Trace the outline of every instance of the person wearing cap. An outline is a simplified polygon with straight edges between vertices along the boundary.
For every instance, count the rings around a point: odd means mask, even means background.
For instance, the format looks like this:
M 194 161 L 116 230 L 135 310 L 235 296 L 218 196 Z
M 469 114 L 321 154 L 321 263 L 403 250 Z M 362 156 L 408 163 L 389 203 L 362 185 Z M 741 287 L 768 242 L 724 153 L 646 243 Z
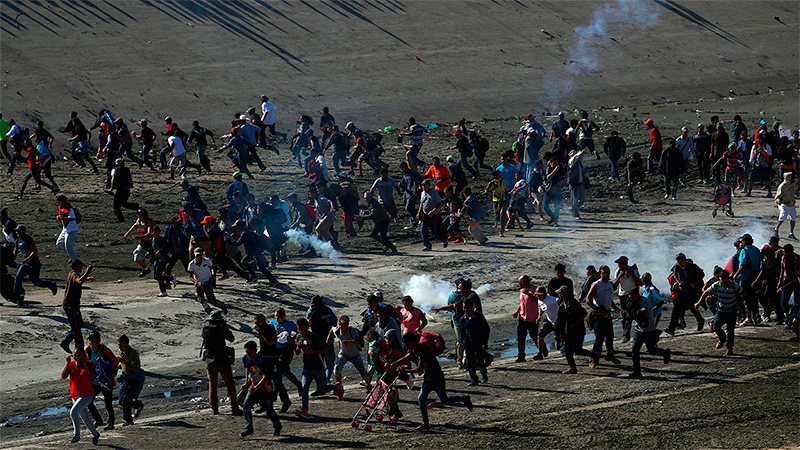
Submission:
M 699 178 L 695 184 L 707 184 L 710 180 L 710 169 L 711 147 L 711 138 L 705 129 L 705 125 L 700 122 L 697 126 L 697 133 L 692 138 L 697 159 Z
M 77 217 L 75 210 L 65 195 L 61 194 L 57 197 L 58 203 L 56 221 L 62 223 L 62 230 L 56 242 L 56 246 L 63 251 L 69 256 L 71 262 L 79 258 L 79 253 L 75 250 L 74 245 L 78 233 L 79 227 L 76 219 Z
M 139 141 L 141 145 L 140 158 L 145 165 L 152 170 L 155 170 L 153 166 L 153 158 L 155 155 L 150 154 L 153 149 L 153 146 L 157 136 L 153 130 L 148 125 L 148 120 L 143 118 L 136 123 L 142 128 L 139 135 L 135 131 L 131 131 L 131 135 Z
M 247 165 L 250 160 L 249 145 L 243 136 L 243 131 L 237 126 L 237 122 L 233 121 L 231 132 L 232 137 L 230 141 L 219 149 L 217 153 L 220 153 L 227 149 L 232 148 L 227 154 L 234 166 L 238 168 L 237 172 L 247 175 L 250 179 L 254 179 L 254 177 L 247 166 Z
M 548 295 L 547 291 L 543 286 L 539 286 L 536 290 L 534 296 L 536 300 L 538 313 L 536 319 L 536 323 L 538 327 L 535 340 L 538 351 L 533 360 L 541 360 L 549 355 L 549 351 L 546 345 L 545 339 L 547 335 L 554 331 L 558 316 L 559 310 L 558 301 L 556 296 Z
M 676 264 L 672 267 L 671 273 L 675 282 L 671 287 L 672 292 L 676 294 L 674 298 L 672 311 L 669 323 L 666 329 L 664 330 L 667 334 L 674 335 L 679 321 L 686 310 L 691 311 L 697 322 L 697 331 L 702 331 L 705 321 L 698 309 L 694 306 L 701 294 L 704 283 L 704 273 L 702 269 L 692 262 L 689 261 L 684 253 L 679 253 L 675 256 Z M 756 254 L 760 261 L 760 256 L 756 249 Z
M 269 99 L 267 95 L 260 95 L 261 107 L 261 122 L 268 128 L 273 136 L 277 136 L 275 129 L 277 119 L 275 106 Z
M 772 160 L 775 155 L 775 150 L 767 141 L 767 134 L 763 131 L 759 131 L 755 139 L 749 158 L 752 171 L 749 181 L 748 192 L 752 192 L 752 188 L 755 183 L 763 183 L 768 192 L 765 197 L 772 197 L 772 179 L 774 171 L 771 165 Z
M 333 125 L 331 132 L 327 139 L 323 139 L 323 152 L 329 149 L 331 149 L 333 167 L 336 173 L 342 173 L 340 166 L 348 166 L 349 164 L 348 158 L 349 142 L 346 137 L 345 134 L 340 131 L 338 125 Z
M 115 385 L 114 373 L 119 364 L 118 358 L 114 355 L 113 351 L 101 343 L 101 334 L 96 330 L 90 333 L 87 338 L 88 342 L 84 350 L 86 356 L 91 363 L 95 365 L 97 374 L 92 381 L 95 400 L 98 394 L 102 393 L 104 405 L 107 412 L 108 419 L 104 428 L 106 431 L 114 429 L 115 419 L 113 404 L 113 389 Z M 96 429 L 103 424 L 103 419 L 95 405 L 94 400 L 88 404 L 88 410 L 94 420 L 94 425 Z
M 726 345 L 726 355 L 732 355 L 734 346 L 736 322 L 737 315 L 744 307 L 744 303 L 748 298 L 748 294 L 741 285 L 735 282 L 731 279 L 730 274 L 727 270 L 723 270 L 720 275 L 720 279 L 705 290 L 698 301 L 694 306 L 697 308 L 708 298 L 713 296 L 717 298 L 716 302 L 717 306 L 713 321 L 713 327 L 718 339 L 716 348 L 719 349 Z M 726 326 L 726 332 L 723 332 L 723 326 Z
M 401 193 L 400 186 L 393 178 L 389 177 L 388 168 L 382 168 L 380 171 L 380 177 L 374 181 L 369 191 L 371 195 L 376 197 L 376 200 L 380 203 L 391 218 L 397 222 L 398 210 L 395 203 L 394 194 L 395 190 L 399 194 Z
M 364 192 L 364 198 L 367 203 L 367 210 L 363 216 L 373 219 L 374 226 L 370 235 L 375 240 L 384 247 L 384 251 L 389 251 L 391 255 L 397 255 L 398 251 L 394 244 L 387 238 L 388 229 L 390 222 L 390 217 L 385 208 L 373 195 L 371 191 Z
M 16 228 L 17 238 L 14 252 L 15 256 L 22 256 L 22 260 L 14 279 L 14 289 L 16 294 L 21 297 L 24 297 L 25 291 L 22 286 L 22 280 L 28 277 L 33 284 L 38 287 L 45 287 L 51 289 L 52 295 L 56 295 L 57 291 L 56 283 L 50 280 L 40 279 L 41 263 L 38 254 L 38 250 L 34 240 L 31 236 L 27 234 L 26 225 L 20 224 Z
M 565 112 L 562 111 L 558 113 L 557 118 L 553 123 L 551 127 L 551 134 L 550 141 L 552 141 L 558 136 L 565 136 L 568 128 L 569 128 L 569 122 L 565 118 Z M 555 133 L 557 130 L 558 134 Z
M 405 161 L 408 166 L 414 170 L 425 168 L 424 167 L 426 163 L 420 159 L 419 160 L 418 154 L 423 144 L 423 136 L 427 131 L 426 127 L 416 122 L 415 118 L 412 117 L 407 120 L 408 127 L 408 131 L 400 132 L 399 136 L 409 136 L 409 143 L 402 146 L 406 149 L 406 157 Z
M 587 312 L 580 303 L 575 298 L 571 289 L 567 286 L 562 286 L 557 290 L 559 309 L 555 329 L 557 339 L 563 343 L 562 345 L 569 368 L 563 371 L 564 374 L 574 374 L 578 373 L 574 357 L 575 354 L 586 356 L 592 358 L 592 362 L 596 363 L 597 355 L 590 351 L 583 348 L 586 331 L 584 323 Z
M 620 159 L 625 159 L 626 143 L 624 139 L 620 137 L 618 131 L 613 130 L 610 135 L 606 140 L 604 144 L 604 152 L 608 157 L 611 163 L 611 175 L 608 180 L 619 181 L 620 179 L 618 164 Z
M 152 228 L 155 227 L 155 222 L 149 217 L 148 212 L 144 207 L 137 210 L 137 218 L 127 232 L 123 236 L 126 240 L 132 233 L 136 232 L 135 240 L 137 241 L 137 246 L 133 252 L 134 261 L 142 268 L 141 272 L 137 277 L 142 278 L 152 271 L 147 267 L 146 258 L 151 249 L 150 239 L 152 236 Z
M 189 280 L 195 285 L 197 300 L 204 308 L 206 314 L 210 314 L 212 310 L 208 303 L 210 303 L 222 310 L 223 314 L 227 314 L 227 308 L 223 303 L 217 300 L 214 291 L 216 283 L 216 273 L 212 261 L 204 256 L 203 248 L 194 248 L 194 258 L 187 267 L 189 275 Z
M 226 198 L 229 205 L 234 205 L 235 203 L 233 199 L 233 193 L 238 191 L 241 196 L 241 199 L 245 199 L 249 194 L 249 189 L 246 183 L 241 179 L 244 173 L 240 171 L 235 171 L 232 176 L 233 180 L 228 186 L 226 190 Z M 242 202 L 239 206 L 243 206 Z
M 467 187 L 468 181 L 467 177 L 463 169 L 454 156 L 448 155 L 446 159 L 447 163 L 448 163 L 447 168 L 451 175 L 451 179 L 454 183 L 450 185 L 454 187 L 454 192 L 456 195 L 460 195 L 464 188 Z
M 111 180 L 109 185 L 108 194 L 113 193 L 113 210 L 118 222 L 123 222 L 125 219 L 122 213 L 122 208 L 133 210 L 139 210 L 139 204 L 134 202 L 129 201 L 132 190 L 134 186 L 131 172 L 124 164 L 123 158 L 118 158 L 115 162 L 115 168 L 110 172 L 111 176 Z
M 666 199 L 671 196 L 673 200 L 677 200 L 677 192 L 681 174 L 685 171 L 686 161 L 680 151 L 676 146 L 676 140 L 670 137 L 667 149 L 663 150 L 658 167 L 663 176 L 666 193 L 664 197 Z
M 663 147 L 663 143 L 660 131 L 652 119 L 647 119 L 644 123 L 649 130 L 650 138 L 650 145 L 647 160 L 647 172 L 654 175 L 659 169 L 658 165 L 661 160 Z
M 685 161 L 685 165 L 684 170 L 681 174 L 681 181 L 685 186 L 686 178 L 686 174 L 688 171 L 690 159 L 696 156 L 693 140 L 689 135 L 689 129 L 686 125 L 681 128 L 681 135 L 676 138 L 676 146 L 683 156 Z
M 775 197 L 775 203 L 778 207 L 779 211 L 779 215 L 777 223 L 773 231 L 774 236 L 778 236 L 780 226 L 785 221 L 789 221 L 790 225 L 790 232 L 787 238 L 795 239 L 794 230 L 797 216 L 796 207 L 796 199 L 800 185 L 796 180 L 794 173 L 790 172 L 783 173 L 783 180 L 778 186 Z
M 638 268 L 635 264 L 633 266 L 629 265 L 629 260 L 627 256 L 621 256 L 614 261 L 618 266 L 614 274 L 613 285 L 620 302 L 620 308 L 625 311 L 630 310 L 631 306 L 629 297 L 632 291 L 638 292 L 638 287 L 642 285 Z M 623 337 L 622 343 L 627 343 L 630 339 L 632 320 L 631 315 L 624 315 L 622 319 Z
M 202 330 L 203 346 L 202 358 L 206 365 L 206 372 L 209 382 L 209 402 L 213 415 L 219 414 L 218 397 L 217 391 L 219 375 L 223 378 L 231 406 L 232 416 L 244 416 L 237 402 L 236 384 L 233 378 L 232 365 L 235 360 L 234 349 L 227 346 L 226 342 L 234 342 L 234 336 L 225 320 L 225 314 L 218 309 L 210 312 L 205 319 L 207 323 Z
M 73 353 L 69 346 L 71 342 L 75 341 L 75 349 L 82 348 L 84 344 L 82 333 L 83 322 L 80 310 L 80 303 L 82 292 L 82 286 L 84 283 L 94 281 L 94 277 L 89 276 L 92 270 L 92 265 L 87 266 L 83 274 L 79 274 L 85 265 L 78 259 L 71 262 L 71 270 L 67 278 L 62 303 L 62 307 L 70 327 L 70 329 L 59 345 L 68 353 Z

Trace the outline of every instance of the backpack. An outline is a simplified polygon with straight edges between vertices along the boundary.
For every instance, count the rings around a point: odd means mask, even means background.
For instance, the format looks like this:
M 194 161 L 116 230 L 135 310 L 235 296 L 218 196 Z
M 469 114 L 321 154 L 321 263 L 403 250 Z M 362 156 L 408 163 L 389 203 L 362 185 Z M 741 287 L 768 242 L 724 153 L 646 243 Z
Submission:
M 430 332 L 422 332 L 420 336 L 419 344 L 428 346 L 433 352 L 434 356 L 438 356 L 442 354 L 446 347 L 445 342 L 441 335 L 436 333 Z
M 580 179 L 583 174 L 583 165 L 579 162 L 571 167 L 569 170 L 569 184 L 573 184 L 573 185 L 582 183 Z
M 381 155 L 383 151 L 382 142 L 382 135 L 378 132 L 372 132 L 374 133 L 365 134 L 364 139 L 365 147 L 367 152 L 371 152 L 377 157 Z
M 75 222 L 79 224 L 80 223 L 83 221 L 83 217 L 79 209 L 73 206 L 72 208 L 75 214 Z
M 110 390 L 114 387 L 115 383 L 113 371 L 113 365 L 111 361 L 104 356 L 104 352 L 107 347 L 101 345 L 98 357 L 97 358 L 95 366 L 96 376 L 95 380 L 100 387 Z

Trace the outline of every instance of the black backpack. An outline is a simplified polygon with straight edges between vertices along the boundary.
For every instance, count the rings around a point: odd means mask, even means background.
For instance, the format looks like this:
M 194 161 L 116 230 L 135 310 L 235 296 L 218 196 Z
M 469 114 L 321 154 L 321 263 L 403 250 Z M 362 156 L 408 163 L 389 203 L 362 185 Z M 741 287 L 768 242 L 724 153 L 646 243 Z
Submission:
M 364 139 L 367 151 L 372 152 L 375 156 L 379 156 L 383 153 L 382 140 L 382 136 L 380 132 L 374 132 L 365 135 Z

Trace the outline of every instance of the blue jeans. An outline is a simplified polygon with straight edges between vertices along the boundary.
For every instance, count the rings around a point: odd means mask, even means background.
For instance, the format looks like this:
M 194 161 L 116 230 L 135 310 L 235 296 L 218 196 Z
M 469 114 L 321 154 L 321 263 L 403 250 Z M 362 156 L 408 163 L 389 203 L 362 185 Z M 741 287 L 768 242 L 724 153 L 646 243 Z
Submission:
M 464 168 L 471 174 L 474 176 L 478 176 L 478 173 L 476 169 L 470 165 L 467 159 L 467 157 L 462 154 L 460 154 L 458 159 L 457 164 L 459 164 Z
M 337 175 L 341 172 L 340 165 L 345 166 L 349 166 L 348 156 L 346 152 L 334 152 L 332 157 L 333 161 L 333 166 Z
M 311 370 L 304 368 L 302 369 L 301 386 L 301 405 L 304 410 L 308 411 L 309 393 L 310 386 L 312 381 L 316 383 L 317 392 L 327 393 L 327 391 L 335 389 L 335 385 L 331 384 L 328 384 L 325 370 Z
M 80 437 L 80 421 L 82 420 L 91 434 L 94 436 L 99 435 L 95 428 L 91 417 L 87 408 L 94 398 L 90 396 L 91 397 L 82 397 L 78 399 L 73 399 L 73 405 L 69 412 L 73 427 L 73 435 L 76 437 Z
M 781 307 L 783 311 L 784 316 L 789 314 L 791 308 L 790 305 L 790 300 L 794 295 L 794 304 L 797 304 L 800 300 L 800 283 L 795 282 L 790 285 L 784 288 L 781 293 Z
M 611 178 L 615 180 L 619 180 L 620 179 L 619 175 L 618 164 L 618 160 L 611 160 Z
M 588 148 L 593 156 L 596 153 L 594 141 L 593 139 L 581 139 L 580 141 L 580 145 L 584 148 Z
M 41 269 L 41 261 L 37 261 L 28 264 L 24 264 L 20 266 L 15 277 L 15 286 L 14 284 L 15 293 L 21 296 L 24 295 L 24 290 L 22 286 L 22 282 L 25 277 L 29 277 L 30 281 L 37 287 L 46 287 L 51 289 L 55 289 L 56 285 L 52 280 L 41 280 L 39 276 Z
M 429 380 L 424 380 L 420 389 L 420 393 L 418 399 L 423 424 L 428 424 L 428 415 L 427 398 L 432 391 L 435 391 L 439 397 L 442 403 L 446 404 L 455 403 L 465 403 L 469 396 L 447 396 L 445 379 L 435 381 Z
M 243 412 L 245 420 L 245 430 L 253 430 L 253 423 L 252 410 L 255 403 L 259 403 L 266 411 L 267 415 L 272 422 L 274 428 L 280 428 L 281 426 L 279 419 L 273 407 L 273 393 L 265 391 L 250 392 L 248 391 L 245 398 L 243 406 Z
M 561 206 L 563 202 L 563 194 L 560 188 L 558 189 L 550 189 L 544 193 L 543 207 L 553 223 L 558 223 Z
M 726 343 L 726 347 L 731 350 L 732 350 L 734 346 L 735 332 L 737 313 L 733 311 L 725 312 L 717 310 L 714 317 L 714 330 L 721 342 Z M 722 327 L 725 324 L 727 333 L 723 332 Z

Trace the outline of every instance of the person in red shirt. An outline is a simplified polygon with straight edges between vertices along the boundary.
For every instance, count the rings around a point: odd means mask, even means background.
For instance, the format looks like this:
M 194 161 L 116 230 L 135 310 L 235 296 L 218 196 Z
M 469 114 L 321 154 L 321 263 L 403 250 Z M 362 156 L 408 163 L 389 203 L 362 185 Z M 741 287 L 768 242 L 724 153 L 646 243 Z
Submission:
M 39 152 L 32 142 L 30 138 L 26 138 L 24 144 L 27 149 L 26 158 L 25 158 L 28 164 L 29 172 L 27 176 L 24 179 L 19 193 L 16 199 L 22 199 L 26 186 L 32 177 L 37 184 L 36 188 L 37 190 L 43 185 L 55 193 L 58 192 L 58 187 L 44 182 L 41 177 L 41 167 L 38 162 L 39 156 Z
M 663 144 L 660 130 L 655 125 L 653 119 L 648 119 L 643 123 L 650 129 L 650 135 L 651 145 L 649 151 L 647 162 L 648 162 L 647 167 L 649 173 L 652 174 L 658 170 L 663 148 Z
M 440 160 L 437 156 L 433 158 L 433 163 L 422 177 L 425 178 L 430 178 L 434 180 L 436 190 L 443 196 L 445 190 L 451 183 L 451 175 L 448 169 L 444 166 L 440 164 Z
M 73 437 L 70 443 L 77 443 L 80 439 L 80 421 L 82 421 L 93 436 L 92 441 L 93 445 L 97 445 L 100 434 L 95 428 L 87 408 L 94 398 L 94 389 L 92 383 L 95 371 L 95 366 L 86 356 L 83 348 L 76 348 L 73 354 L 66 357 L 66 364 L 61 374 L 62 379 L 70 379 L 70 394 L 73 404 L 69 414 L 73 425 Z

